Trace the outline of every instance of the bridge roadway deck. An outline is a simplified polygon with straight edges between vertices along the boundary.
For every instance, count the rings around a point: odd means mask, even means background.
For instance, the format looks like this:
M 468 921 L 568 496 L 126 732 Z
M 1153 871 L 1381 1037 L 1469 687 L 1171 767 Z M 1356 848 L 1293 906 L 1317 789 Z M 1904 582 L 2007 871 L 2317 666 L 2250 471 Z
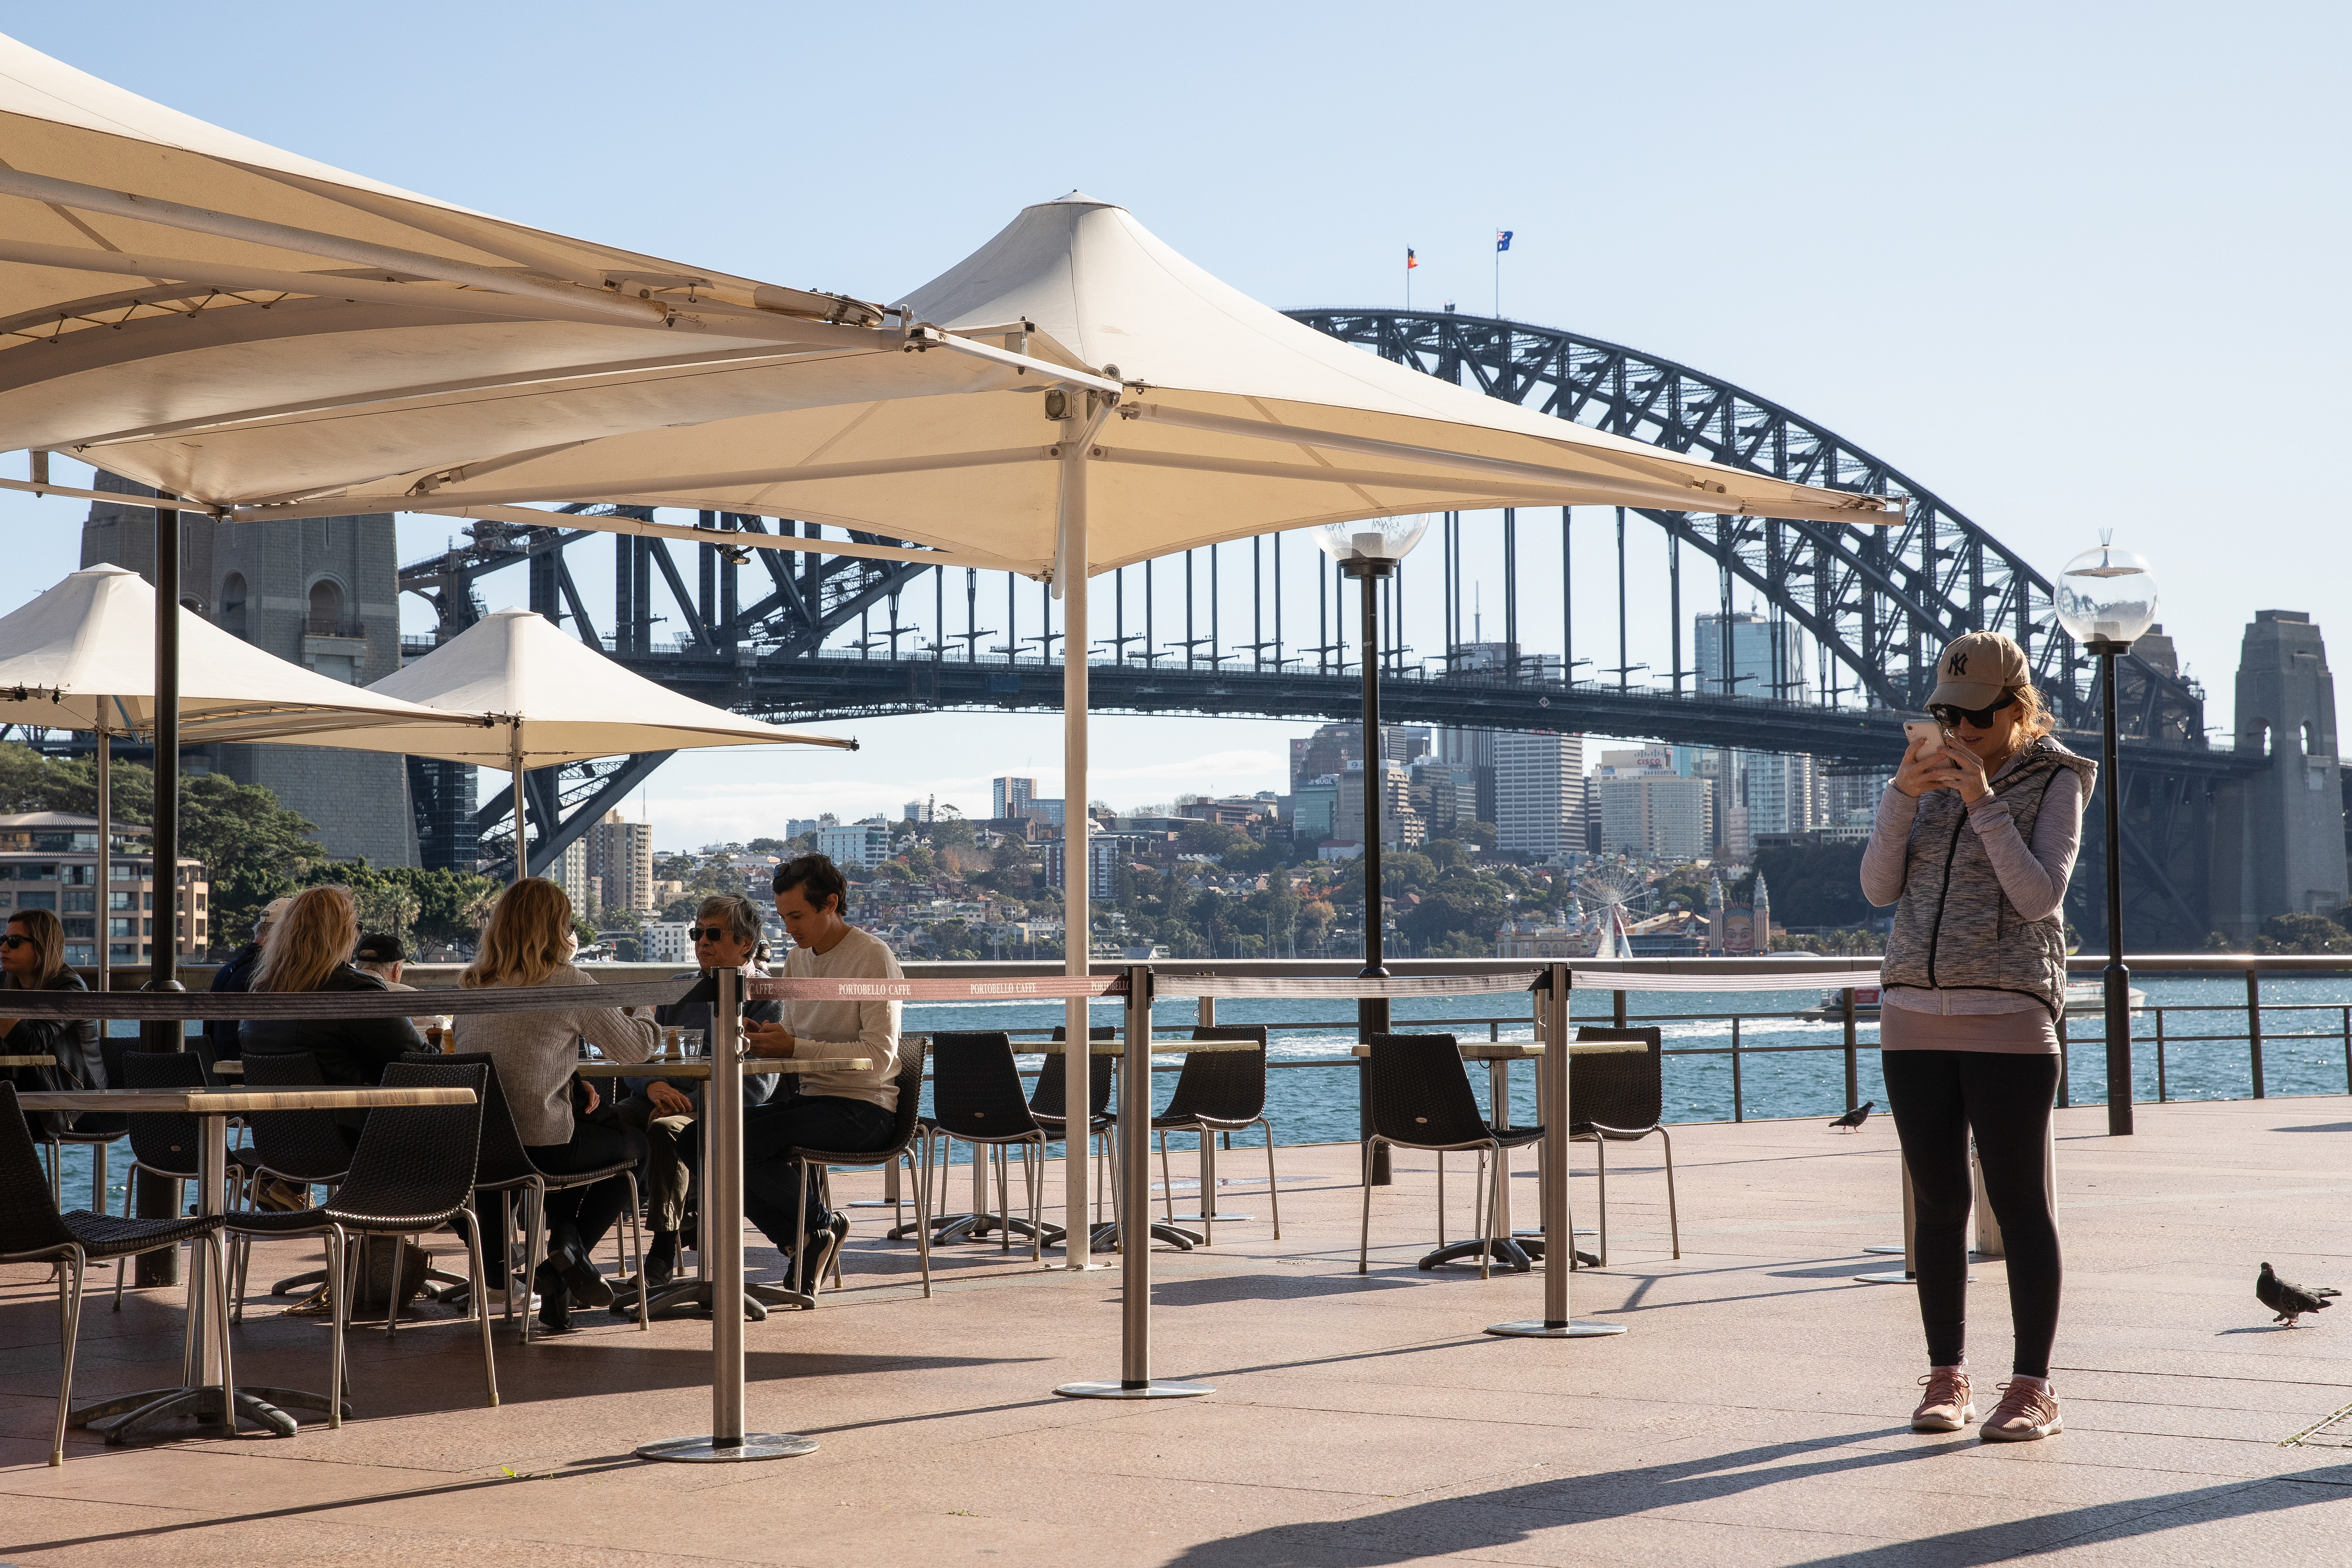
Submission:
M 1819 755 L 1892 765 L 1903 752 L 1902 715 L 1889 712 L 1602 686 L 1407 674 L 1383 678 L 1382 712 L 1387 722 L 1516 731 L 1562 731 L 1653 739 L 1668 743 Z M 700 700 L 794 722 L 836 721 L 857 717 L 954 709 L 1060 710 L 1061 666 L 1043 661 L 859 658 L 854 656 L 734 661 L 681 652 L 614 655 L 637 673 Z M 1188 668 L 1163 661 L 1157 666 L 1097 662 L 1089 667 L 1090 700 L 1094 710 L 1349 720 L 1361 715 L 1360 676 L 1301 669 Z M 2268 763 L 2225 751 L 2160 747 L 2127 741 L 2124 751 L 2133 763 L 2182 775 L 2225 777 L 2258 772 Z M 2076 748 L 2096 754 L 2096 736 L 2076 739 Z
M 500 1409 L 480 1409 L 477 1343 L 454 1322 L 351 1335 L 356 1419 L 343 1429 L 114 1452 L 78 1435 L 62 1471 L 42 1466 L 56 1369 L 54 1302 L 36 1265 L 0 1268 L 0 1553 L 11 1564 L 590 1564 L 1024 1563 L 1325 1568 L 1415 1562 L 1840 1565 L 2342 1563 L 2352 1531 L 2352 1452 L 2282 1442 L 2352 1402 L 2352 1310 L 2274 1330 L 2251 1292 L 2263 1258 L 2290 1278 L 2352 1285 L 2343 1216 L 2352 1188 L 2352 1099 L 2144 1106 L 2136 1139 L 2107 1140 L 2098 1107 L 2060 1112 L 2059 1187 L 2069 1291 L 2056 1376 L 2070 1429 L 2048 1443 L 2005 1447 L 1906 1430 L 1921 1354 L 1910 1292 L 1853 1284 L 1863 1245 L 1899 1235 L 1895 1140 L 1883 1115 L 1849 1136 L 1813 1121 L 1676 1128 L 1685 1258 L 1669 1261 L 1655 1141 L 1612 1152 L 1612 1268 L 1577 1278 L 1579 1310 L 1631 1325 L 1625 1337 L 1567 1343 L 1488 1339 L 1479 1326 L 1538 1311 L 1539 1278 L 1417 1271 L 1433 1231 L 1429 1156 L 1400 1155 L 1398 1184 L 1376 1195 L 1374 1271 L 1358 1278 L 1352 1145 L 1282 1149 L 1284 1240 L 1271 1240 L 1255 1150 L 1228 1157 L 1226 1204 L 1262 1217 L 1220 1229 L 1214 1249 L 1155 1255 L 1159 1373 L 1214 1384 L 1211 1398 L 1147 1406 L 1057 1401 L 1057 1381 L 1117 1374 L 1117 1275 L 1042 1272 L 988 1246 L 941 1249 L 936 1299 L 915 1294 L 911 1249 L 880 1240 L 883 1211 L 859 1210 L 843 1293 L 748 1329 L 752 1425 L 818 1436 L 814 1456 L 754 1467 L 652 1467 L 628 1458 L 636 1442 L 707 1429 L 707 1326 L 672 1321 L 644 1334 L 612 1319 L 526 1350 L 499 1335 Z M 87 1396 L 176 1379 L 179 1310 L 159 1290 L 86 1312 L 79 1385 Z M 317 1386 L 327 1366 L 320 1328 L 261 1306 L 240 1333 L 239 1373 L 261 1383 Z M 1980 1372 L 2006 1364 L 2001 1264 L 1978 1264 Z M 265 1246 L 252 1278 L 287 1274 L 316 1248 Z M 1591 1159 L 1578 1151 L 1576 1202 L 1590 1215 Z M 1469 1223 L 1458 1160 L 1452 1235 Z

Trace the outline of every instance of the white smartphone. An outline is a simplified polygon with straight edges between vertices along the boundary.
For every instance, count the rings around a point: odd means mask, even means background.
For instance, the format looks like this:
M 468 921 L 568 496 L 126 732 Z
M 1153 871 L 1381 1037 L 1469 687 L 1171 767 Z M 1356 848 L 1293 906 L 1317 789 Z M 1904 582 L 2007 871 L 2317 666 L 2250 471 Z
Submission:
M 1923 740 L 1940 745 L 1943 735 L 1942 727 L 1932 720 L 1915 720 L 1906 721 L 1904 726 L 1907 745 L 1916 743 Z

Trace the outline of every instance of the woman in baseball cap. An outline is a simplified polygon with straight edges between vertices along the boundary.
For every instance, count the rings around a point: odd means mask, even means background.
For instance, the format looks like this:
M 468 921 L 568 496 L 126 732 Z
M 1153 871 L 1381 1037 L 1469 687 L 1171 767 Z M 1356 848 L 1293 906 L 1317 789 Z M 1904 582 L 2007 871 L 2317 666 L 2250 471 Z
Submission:
M 2065 1003 L 2064 899 L 2096 766 L 2057 742 L 2022 648 L 2000 633 L 1972 632 L 1944 648 L 1927 708 L 1937 732 L 1913 741 L 1881 801 L 1861 869 L 1862 889 L 1873 904 L 1897 906 L 1882 970 L 1881 1031 L 1885 1080 L 1915 1198 L 1914 1262 L 1930 1365 L 1913 1429 L 1958 1432 L 1975 1416 L 1964 1350 L 1968 1219 L 1971 1197 L 1969 1144 L 1973 1132 L 1989 1199 L 2003 1228 L 2015 1342 L 2012 1378 L 1979 1433 L 1987 1440 L 2037 1440 L 2063 1428 L 2048 1374 L 2059 1310 L 2062 1263 L 2045 1182 L 2050 1119 L 2062 1064 L 2054 1025 Z

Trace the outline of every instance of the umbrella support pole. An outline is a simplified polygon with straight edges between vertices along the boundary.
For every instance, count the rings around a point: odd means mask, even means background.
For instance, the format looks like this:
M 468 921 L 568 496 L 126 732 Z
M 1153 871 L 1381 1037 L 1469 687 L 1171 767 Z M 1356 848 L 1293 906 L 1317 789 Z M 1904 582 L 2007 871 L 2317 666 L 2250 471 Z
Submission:
M 740 1024 L 741 1001 L 740 971 L 722 967 L 718 973 L 718 992 L 713 1010 L 712 1075 L 704 1097 L 709 1126 L 703 1209 L 709 1246 L 704 1259 L 710 1302 L 744 1299 L 742 1100 Z M 743 1313 L 716 1310 L 711 1315 L 713 1356 L 711 1434 L 647 1443 L 635 1449 L 639 1458 L 678 1462 L 726 1463 L 797 1457 L 816 1451 L 817 1440 L 793 1434 L 758 1434 L 746 1432 Z
M 1118 1111 L 1121 1126 L 1130 1131 L 1118 1142 L 1123 1215 L 1130 1221 L 1150 1214 L 1150 1141 L 1142 1134 L 1151 1114 L 1150 1049 L 1152 973 L 1147 965 L 1129 966 Z M 1121 1367 L 1118 1380 L 1076 1382 L 1056 1386 L 1055 1393 L 1067 1397 L 1131 1400 L 1195 1397 L 1214 1392 L 1210 1385 L 1179 1382 L 1155 1382 L 1150 1376 L 1150 1237 L 1138 1234 L 1121 1236 L 1122 1306 Z M 1087 1058 L 1073 1036 L 1066 1058 L 1083 1062 Z

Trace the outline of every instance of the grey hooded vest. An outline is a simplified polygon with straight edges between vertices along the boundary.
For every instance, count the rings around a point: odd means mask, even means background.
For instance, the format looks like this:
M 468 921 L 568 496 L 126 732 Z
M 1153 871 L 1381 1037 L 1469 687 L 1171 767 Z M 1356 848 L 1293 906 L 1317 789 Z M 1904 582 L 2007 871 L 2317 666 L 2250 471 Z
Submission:
M 1981 840 L 1968 826 L 1966 806 L 1956 790 L 1937 789 L 1924 794 L 1909 836 L 1906 880 L 1882 964 L 1882 984 L 1888 986 L 2005 991 L 2032 995 L 2056 1017 L 2063 1005 L 2065 981 L 2063 908 L 2038 921 L 2026 921 L 2006 896 Z M 2049 788 L 2063 769 L 2076 773 L 2086 802 L 2095 778 L 2096 764 L 2042 736 L 2030 744 L 2021 762 L 1991 785 L 2021 837 L 2030 844 Z

